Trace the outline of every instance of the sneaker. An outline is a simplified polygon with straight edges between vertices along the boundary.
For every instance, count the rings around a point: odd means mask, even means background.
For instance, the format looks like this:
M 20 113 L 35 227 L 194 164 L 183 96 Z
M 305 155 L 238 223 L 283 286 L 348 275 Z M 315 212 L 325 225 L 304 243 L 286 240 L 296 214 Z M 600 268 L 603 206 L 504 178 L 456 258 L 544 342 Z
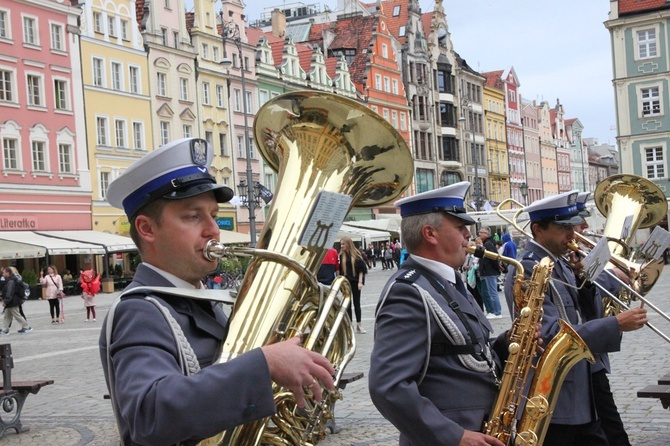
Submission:
M 96 322 L 96 319 L 94 317 L 93 322 Z
M 8 336 L 9 334 L 9 330 L 0 330 L 0 336 Z
M 498 319 L 502 318 L 502 316 L 501 314 L 497 315 L 492 313 L 490 313 L 486 315 L 487 319 Z
M 366 333 L 366 330 L 362 328 L 361 324 L 359 323 L 356 328 L 357 333 L 364 334 Z
M 26 334 L 32 331 L 32 327 L 26 327 L 28 328 L 18 330 L 18 333 L 21 334 Z

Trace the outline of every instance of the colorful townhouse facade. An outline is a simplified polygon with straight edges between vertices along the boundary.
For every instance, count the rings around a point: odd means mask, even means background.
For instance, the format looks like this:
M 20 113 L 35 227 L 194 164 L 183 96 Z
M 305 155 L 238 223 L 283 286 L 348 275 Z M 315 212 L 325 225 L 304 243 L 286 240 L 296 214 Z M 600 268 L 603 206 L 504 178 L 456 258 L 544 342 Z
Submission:
M 555 107 L 550 110 L 550 119 L 552 131 L 552 139 L 556 148 L 557 166 L 558 185 L 559 193 L 567 192 L 573 189 L 571 163 L 571 151 L 566 130 L 563 106 L 558 99 Z
M 531 203 L 543 197 L 542 180 L 542 170 L 540 150 L 539 127 L 538 111 L 532 102 L 521 99 L 521 114 L 523 138 L 523 146 L 525 157 L 525 167 L 526 175 L 525 186 L 521 186 L 520 191 L 524 202 Z
M 70 1 L 39 0 L 31 2 L 7 1 L 0 3 L 0 144 L 2 151 L 0 190 L 0 231 L 92 229 L 91 200 L 91 182 L 85 137 L 84 102 L 81 95 L 82 79 L 79 67 L 80 53 L 78 20 L 82 10 Z
M 81 69 L 83 77 L 83 94 L 86 107 L 86 127 L 88 156 L 91 173 L 92 193 L 93 229 L 128 236 L 129 225 L 123 211 L 110 206 L 106 199 L 108 185 L 129 166 L 156 147 L 152 134 L 152 117 L 149 72 L 143 38 L 139 28 L 135 0 L 116 0 L 112 2 L 93 0 L 81 4 Z
M 667 49 L 669 39 L 670 4 L 662 0 L 650 0 L 644 1 L 620 0 L 610 2 L 610 13 L 605 25 L 611 34 L 613 65 L 613 76 L 617 130 L 617 143 L 621 158 L 621 171 L 642 176 L 656 183 L 667 195 L 670 190 L 669 170 L 670 122 L 670 59 Z
M 229 77 L 223 53 L 220 18 L 217 14 L 217 3 L 206 0 L 194 0 L 193 5 L 193 12 L 186 12 L 186 29 L 190 37 L 191 47 L 195 53 L 194 69 L 195 75 L 193 81 L 194 89 L 191 102 L 197 118 L 197 135 L 208 141 L 213 148 L 214 154 L 210 172 L 217 179 L 217 183 L 225 185 L 235 190 L 236 181 L 232 153 L 233 144 L 229 113 L 230 108 Z M 237 215 L 235 207 L 229 203 L 220 204 L 220 210 L 217 222 L 221 230 L 237 230 Z M 189 77 L 180 77 L 180 88 L 188 89 L 181 86 L 189 81 Z M 184 101 L 180 96 L 180 103 Z
M 509 163 L 506 142 L 505 109 L 505 95 L 503 91 L 485 82 L 483 89 L 486 144 L 488 151 L 488 165 L 490 189 L 489 194 L 489 200 L 493 203 L 499 203 L 510 197 L 509 178 Z
M 551 114 L 551 109 L 547 101 L 543 101 L 538 105 L 534 103 L 537 106 L 539 142 L 539 147 L 541 160 L 543 197 L 547 197 L 557 195 L 559 190 L 558 185 L 558 172 L 556 146 L 552 137 Z
M 582 191 L 593 191 L 597 184 L 589 182 L 588 168 L 589 164 L 588 155 L 588 151 L 586 147 L 583 143 L 582 138 L 584 127 L 578 118 L 570 118 L 565 120 L 566 133 L 570 149 L 571 178 L 572 182 L 572 188 Z

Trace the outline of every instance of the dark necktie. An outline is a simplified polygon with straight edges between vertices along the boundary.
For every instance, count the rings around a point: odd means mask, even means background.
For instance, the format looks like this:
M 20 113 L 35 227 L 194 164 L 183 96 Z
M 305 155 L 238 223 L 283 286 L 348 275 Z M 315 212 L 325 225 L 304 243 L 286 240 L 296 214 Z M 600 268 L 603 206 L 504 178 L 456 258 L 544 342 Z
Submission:
M 455 271 L 455 287 L 459 293 L 463 296 L 467 298 L 468 294 L 465 286 L 462 280 L 461 276 L 459 272 Z

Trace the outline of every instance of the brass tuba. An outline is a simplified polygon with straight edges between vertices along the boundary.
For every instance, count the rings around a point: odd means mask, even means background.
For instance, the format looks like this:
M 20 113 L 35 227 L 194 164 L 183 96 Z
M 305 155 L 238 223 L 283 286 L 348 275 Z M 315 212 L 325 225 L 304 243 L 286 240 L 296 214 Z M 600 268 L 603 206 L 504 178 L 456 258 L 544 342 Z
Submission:
M 278 172 L 277 189 L 256 248 L 246 252 L 254 255 L 238 292 L 220 362 L 224 362 L 255 348 L 303 334 L 303 346 L 324 354 L 336 369 L 335 385 L 355 349 L 353 329 L 346 314 L 348 282 L 339 277 L 331 290 L 321 291 L 314 276 L 338 228 L 333 222 L 342 221 L 353 206 L 368 207 L 381 205 L 399 197 L 411 182 L 413 174 L 412 156 L 403 138 L 389 123 L 360 103 L 331 94 L 311 91 L 286 93 L 269 101 L 259 110 L 254 123 L 255 140 L 265 161 Z M 339 396 L 336 392 L 326 392 L 321 405 L 308 396 L 305 410 L 298 410 L 291 392 L 274 384 L 276 416 L 240 426 L 203 441 L 200 445 L 301 445 L 316 444 L 325 434 L 324 422 L 330 415 L 329 408 Z M 213 242 L 206 254 L 217 258 L 226 252 L 221 245 Z M 340 285 L 346 290 L 344 299 L 335 298 Z
M 661 260 L 638 258 L 631 246 L 636 230 L 651 227 L 659 223 L 669 211 L 665 195 L 657 185 L 647 179 L 631 174 L 615 174 L 599 183 L 594 193 L 594 201 L 598 209 L 606 219 L 606 224 L 602 235 L 607 238 L 612 257 L 611 262 L 630 277 L 633 289 L 641 296 L 647 295 L 660 276 L 665 263 Z M 622 311 L 622 306 L 609 297 L 604 297 L 604 315 L 615 315 Z M 622 290 L 617 296 L 620 301 L 629 304 L 636 297 L 626 290 Z M 595 243 L 577 233 L 575 238 L 592 249 Z

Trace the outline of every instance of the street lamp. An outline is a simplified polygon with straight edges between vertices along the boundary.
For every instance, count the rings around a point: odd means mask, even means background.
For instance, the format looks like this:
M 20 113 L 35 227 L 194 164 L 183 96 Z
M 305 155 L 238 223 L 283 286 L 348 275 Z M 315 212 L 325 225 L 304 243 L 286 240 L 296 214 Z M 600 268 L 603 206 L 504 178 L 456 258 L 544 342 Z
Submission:
M 237 186 L 239 196 L 243 207 L 249 208 L 250 206 L 255 208 L 260 207 L 260 185 L 257 181 L 253 186 L 254 195 L 248 195 L 249 188 L 246 180 L 242 179 Z
M 519 187 L 520 191 L 524 201 L 524 205 L 528 205 L 527 200 L 529 188 L 527 184 L 524 181 Z
M 222 28 L 223 59 L 221 64 L 228 67 L 232 64 L 231 60 L 227 58 L 226 43 L 229 39 L 236 46 L 240 63 L 244 125 L 244 142 L 246 149 L 246 183 L 241 182 L 237 189 L 239 189 L 242 184 L 246 185 L 246 206 L 249 210 L 250 239 L 250 246 L 255 248 L 256 242 L 256 238 L 255 209 L 259 204 L 255 194 L 253 178 L 252 172 L 250 138 L 249 137 L 248 114 L 246 90 L 245 69 L 244 60 L 242 52 L 241 30 L 238 24 L 234 22 L 232 18 L 227 23 L 224 19 L 222 10 L 220 14 L 221 18 Z
M 479 212 L 480 198 L 480 192 L 481 190 L 479 182 L 478 171 L 478 154 L 476 148 L 474 126 L 474 112 L 473 115 L 473 120 L 471 121 L 470 132 L 472 135 L 472 147 L 474 170 L 474 190 L 475 210 Z M 464 115 L 459 118 L 459 122 L 465 123 L 467 119 Z M 471 112 L 473 110 L 471 102 L 469 103 L 466 105 Z

